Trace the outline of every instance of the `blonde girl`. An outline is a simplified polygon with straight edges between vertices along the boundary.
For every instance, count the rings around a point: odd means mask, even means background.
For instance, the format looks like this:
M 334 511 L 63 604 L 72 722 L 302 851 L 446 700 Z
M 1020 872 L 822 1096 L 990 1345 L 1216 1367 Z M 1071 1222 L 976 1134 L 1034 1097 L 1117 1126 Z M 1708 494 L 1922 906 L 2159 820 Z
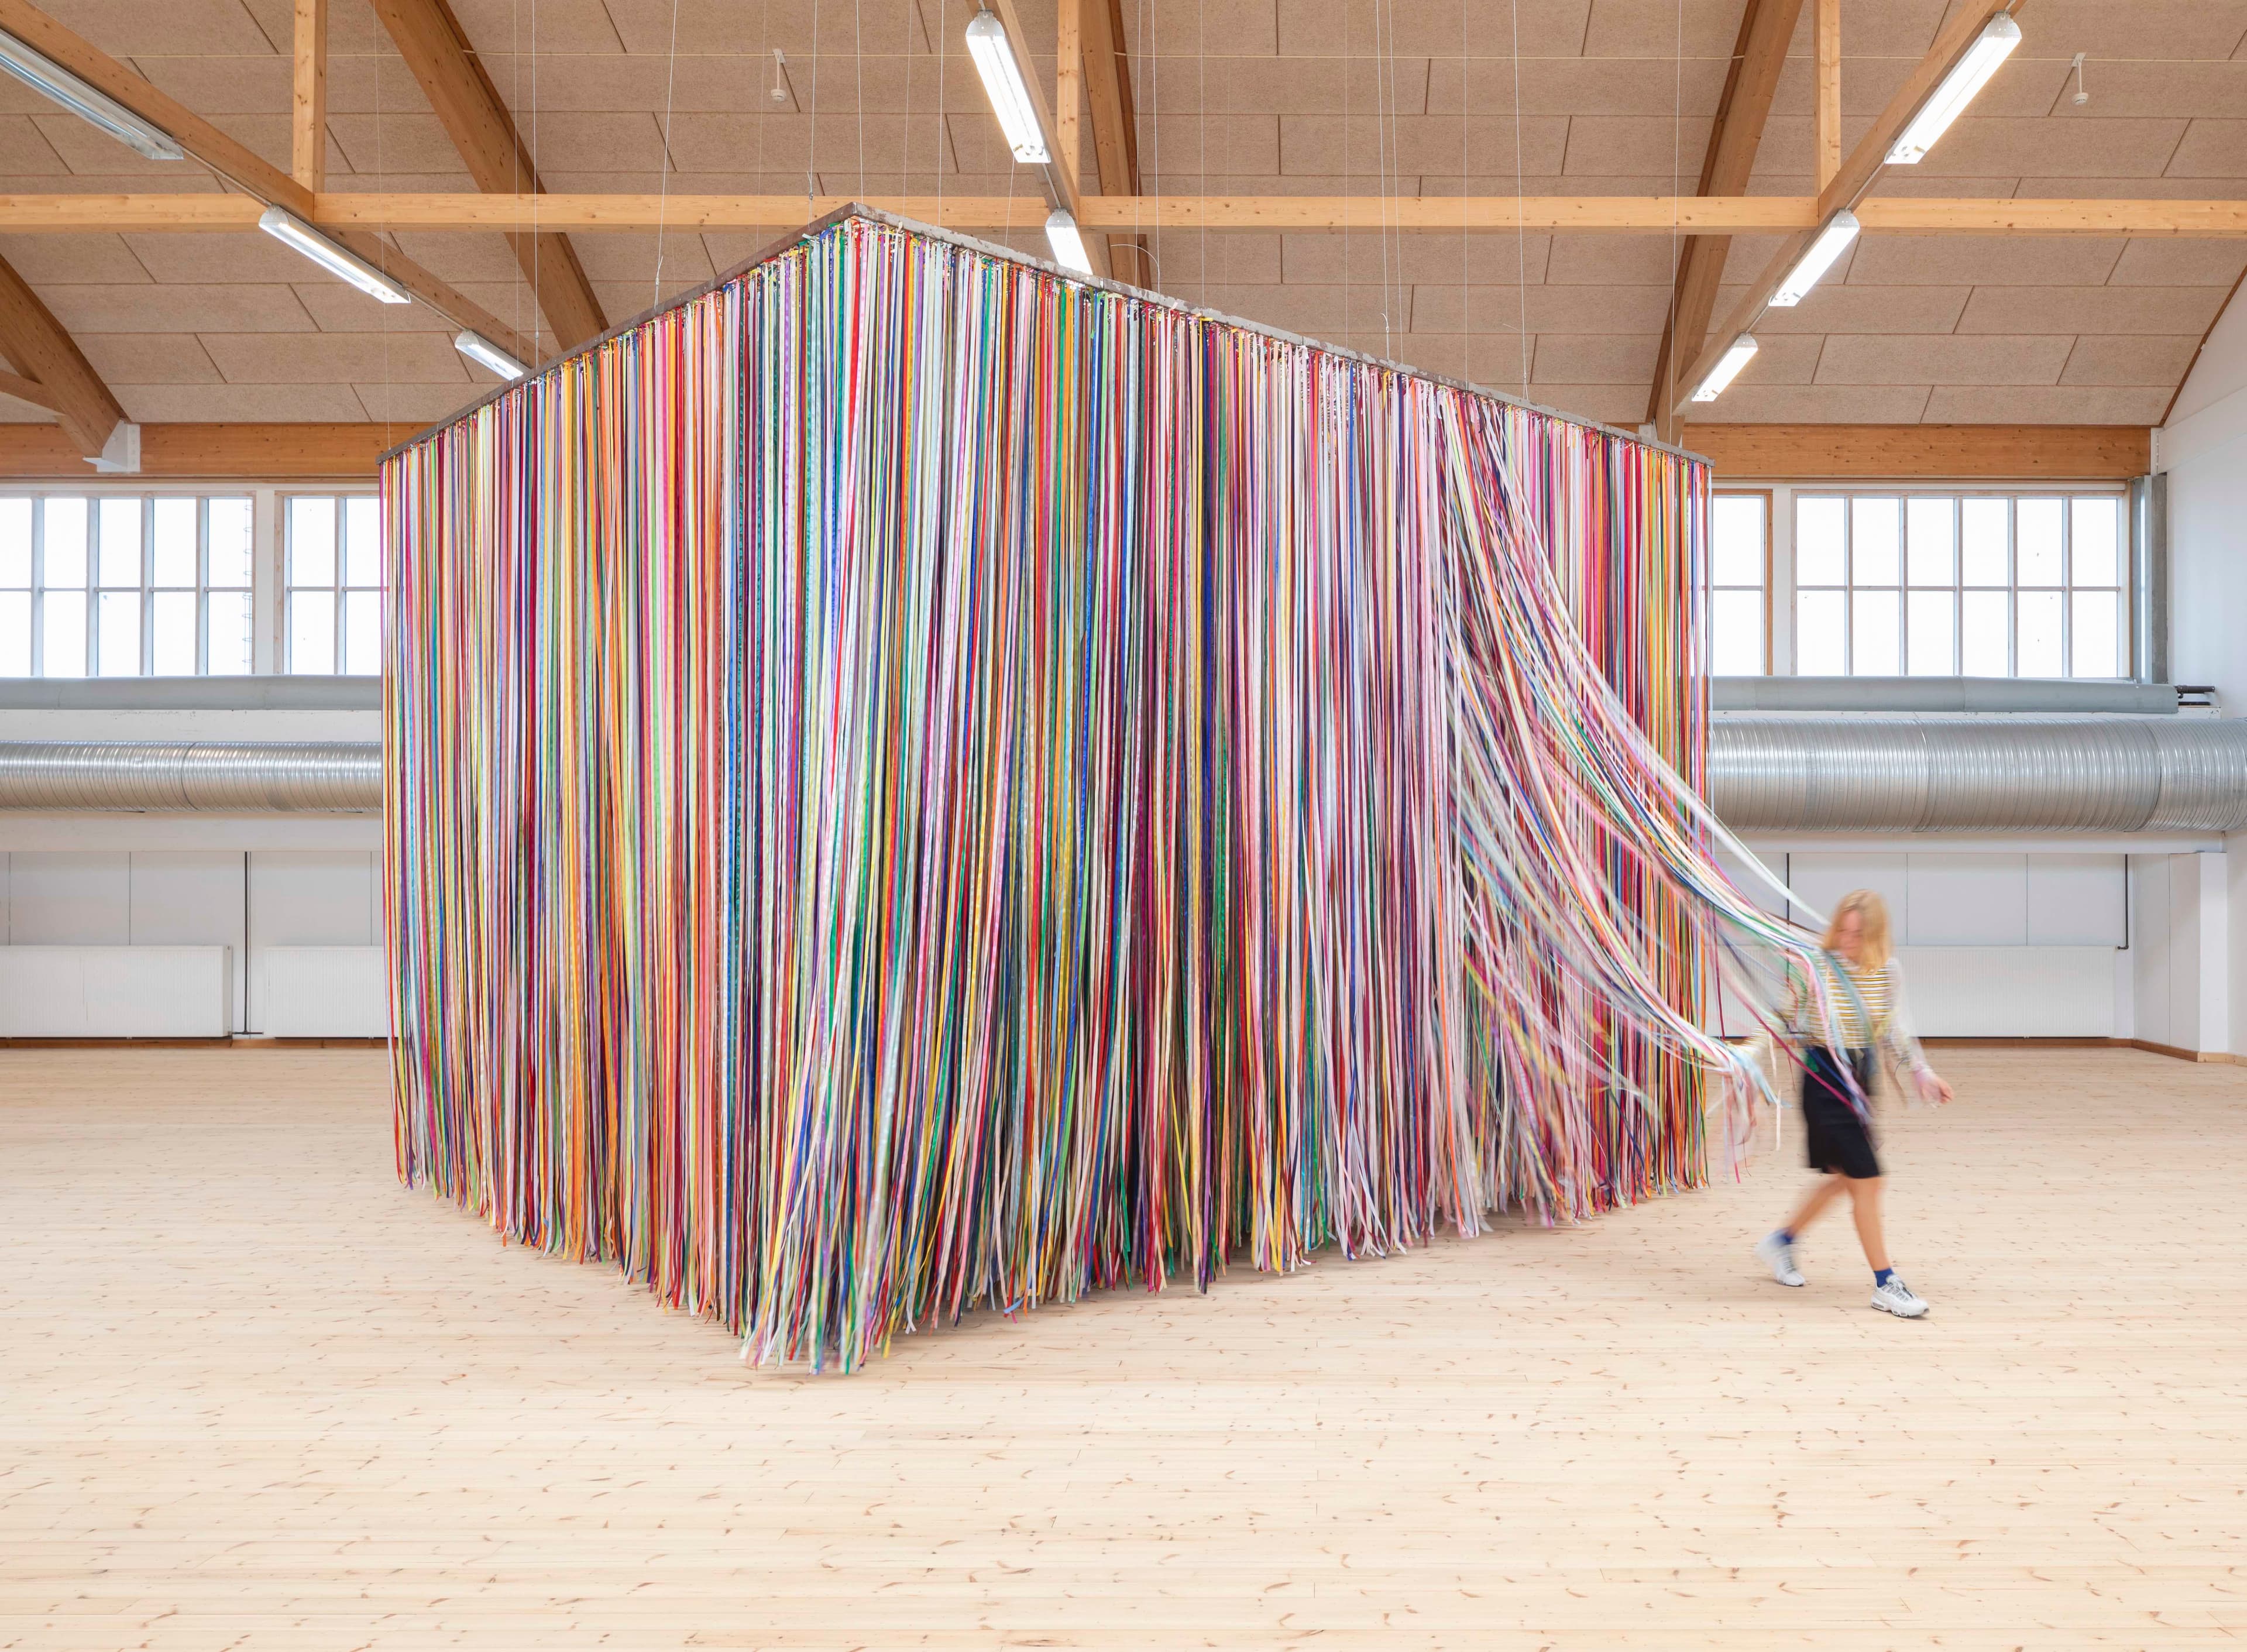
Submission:
M 1883 1173 L 1874 1147 L 1868 1111 L 1875 1048 L 1886 1050 L 1899 1078 L 1934 1104 L 1948 1103 L 1954 1092 L 1930 1068 L 1910 1026 L 1901 966 L 1892 954 L 1888 909 L 1878 892 L 1858 889 L 1835 905 L 1817 962 L 1823 993 L 1800 974 L 1790 979 L 1785 1024 L 1800 1045 L 1804 1068 L 1801 1096 L 1809 1166 L 1821 1176 L 1786 1224 L 1758 1243 L 1756 1253 L 1782 1286 L 1800 1287 L 1806 1282 L 1793 1257 L 1795 1238 L 1846 1191 L 1864 1253 L 1875 1275 L 1871 1306 L 1906 1319 L 1923 1316 L 1929 1307 L 1895 1272 L 1884 1243 L 1880 1204 Z

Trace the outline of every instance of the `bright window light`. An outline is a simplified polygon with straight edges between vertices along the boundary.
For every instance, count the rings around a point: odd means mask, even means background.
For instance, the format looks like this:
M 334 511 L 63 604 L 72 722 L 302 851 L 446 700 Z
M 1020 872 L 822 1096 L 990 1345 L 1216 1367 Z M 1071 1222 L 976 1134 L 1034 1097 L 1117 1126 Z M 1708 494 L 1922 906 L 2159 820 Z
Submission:
M 1854 214 L 1846 209 L 1835 213 L 1789 272 L 1768 302 L 1772 307 L 1793 307 L 1813 288 L 1857 237 L 1861 227 Z
M 0 31 L 0 70 L 152 160 L 177 160 L 184 158 L 183 149 L 172 137 L 14 37 Z
M 1028 163 L 1047 162 L 1049 154 L 1028 87 L 1000 18 L 985 10 L 970 21 L 966 29 L 966 43 L 992 106 L 1016 160 Z
M 400 305 L 411 303 L 410 295 L 369 264 L 277 207 L 268 207 L 261 215 L 258 227 L 316 263 L 383 303 Z
M 1095 273 L 1080 231 L 1071 215 L 1065 210 L 1056 209 L 1049 214 L 1045 224 L 1045 231 L 1055 262 L 1080 274 L 1089 275 Z
M 455 335 L 454 346 L 459 353 L 483 366 L 503 379 L 513 381 L 523 377 L 527 370 L 523 365 L 476 332 L 465 330 Z
M 1744 334 L 1737 338 L 1693 394 L 1690 400 L 1698 403 L 1714 401 L 1738 374 L 1760 347 L 1752 336 Z
M 1910 165 L 1920 161 L 2018 45 L 2022 33 L 2011 16 L 2001 12 L 1990 17 L 1973 44 L 1916 112 L 1886 156 L 1888 165 Z

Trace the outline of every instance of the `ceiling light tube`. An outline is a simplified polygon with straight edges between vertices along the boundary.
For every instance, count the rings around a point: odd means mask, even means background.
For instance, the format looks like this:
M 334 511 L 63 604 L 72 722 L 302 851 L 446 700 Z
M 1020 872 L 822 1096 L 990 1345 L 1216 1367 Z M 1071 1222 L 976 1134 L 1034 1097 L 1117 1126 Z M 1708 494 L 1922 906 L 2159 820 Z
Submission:
M 1056 208 L 1049 214 L 1045 222 L 1045 232 L 1055 262 L 1076 273 L 1089 276 L 1095 272 L 1081 233 L 1072 215 L 1067 210 Z
M 1886 164 L 1908 165 L 1920 161 L 2021 42 L 2021 31 L 2008 13 L 1999 12 L 1991 17 L 1973 44 L 1913 116 L 1887 154 Z
M 410 295 L 371 265 L 278 207 L 268 207 L 259 219 L 259 228 L 326 270 L 385 304 L 405 304 L 411 303 Z
M 1814 287 L 1858 236 L 1861 224 L 1853 213 L 1844 208 L 1834 213 L 1782 281 L 1768 302 L 1771 307 L 1793 307 Z
M 150 160 L 177 160 L 185 158 L 182 147 L 168 134 L 11 35 L 0 31 L 0 70 Z
M 980 10 L 966 26 L 966 43 L 989 100 L 1015 159 L 1019 162 L 1045 162 L 1049 159 L 1046 141 L 1028 87 L 1001 22 L 989 10 Z
M 526 366 L 474 331 L 464 330 L 457 334 L 453 342 L 459 353 L 483 366 L 503 379 L 513 381 L 522 379 L 527 372 Z
M 1690 399 L 1696 403 L 1714 401 L 1733 380 L 1758 352 L 1759 345 L 1751 335 L 1743 334 L 1737 338 L 1693 393 Z

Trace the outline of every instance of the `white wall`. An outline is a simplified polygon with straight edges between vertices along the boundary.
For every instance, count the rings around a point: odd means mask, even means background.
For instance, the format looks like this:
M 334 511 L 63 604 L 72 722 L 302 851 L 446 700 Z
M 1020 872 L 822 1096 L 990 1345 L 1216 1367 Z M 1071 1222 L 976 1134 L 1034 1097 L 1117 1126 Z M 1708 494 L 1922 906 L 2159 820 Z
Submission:
M 2176 399 L 2168 424 L 2155 433 L 2155 465 L 2168 474 L 2172 677 L 2175 681 L 2211 684 L 2219 690 L 2225 715 L 2247 713 L 2247 303 L 2236 295 L 2210 335 Z M 2221 993 L 2220 1003 L 2192 993 L 2193 1024 L 2202 1028 L 2200 1049 L 2247 1050 L 2247 906 L 2242 922 L 2224 925 L 2212 952 L 2199 948 L 2209 972 L 2204 985 Z M 2219 860 L 2229 867 L 2223 906 L 2230 911 L 2234 895 L 2247 899 L 2247 834 L 2237 834 Z M 2203 907 L 2214 898 L 2203 887 Z M 2219 1027 L 2226 1037 L 2212 1041 Z
M 18 969 L 38 962 L 24 954 L 51 947 L 58 964 L 92 947 L 124 952 L 201 947 L 225 949 L 232 1032 L 265 1033 L 269 954 L 283 948 L 304 966 L 317 965 L 332 976 L 333 1026 L 320 1026 L 316 997 L 309 1017 L 299 995 L 290 1000 L 290 1034 L 365 1035 L 370 1025 L 386 1024 L 386 997 L 368 960 L 379 959 L 382 934 L 378 852 L 371 848 L 40 848 L 0 850 L 0 938 Z M 103 1003 L 92 1008 L 99 1026 L 122 1034 L 170 1034 L 177 1030 L 178 1005 L 151 1001 L 137 1021 L 132 1005 Z M 88 981 L 145 985 L 160 977 L 106 966 Z M 328 958 L 334 949 L 352 949 L 365 955 L 355 962 Z
M 68 967 L 84 986 L 85 1027 L 42 1026 L 41 1036 L 96 1028 L 104 1035 L 174 1035 L 191 1018 L 201 1027 L 213 1000 L 174 949 L 224 948 L 226 1020 L 235 1033 L 364 1036 L 387 1027 L 387 1001 L 381 966 L 380 820 L 373 815 L 64 813 L 6 810 L 0 816 L 0 973 Z M 0 708 L 0 740 L 380 740 L 380 713 L 372 711 Z M 269 1029 L 264 1008 L 270 1000 L 283 1019 Z

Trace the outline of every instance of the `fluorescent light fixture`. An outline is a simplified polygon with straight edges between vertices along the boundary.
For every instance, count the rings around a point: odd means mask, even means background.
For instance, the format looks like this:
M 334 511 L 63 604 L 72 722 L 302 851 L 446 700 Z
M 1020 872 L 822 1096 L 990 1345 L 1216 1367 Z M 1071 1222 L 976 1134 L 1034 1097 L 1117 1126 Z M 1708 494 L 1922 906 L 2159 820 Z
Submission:
M 268 207 L 260 216 L 259 228 L 309 259 L 385 304 L 405 304 L 411 303 L 411 296 L 371 265 L 277 207 Z
M 1759 349 L 1758 342 L 1750 335 L 1743 334 L 1736 338 L 1692 395 L 1691 401 L 1698 403 L 1714 401 L 1739 373 Z
M 1027 85 L 1000 19 L 987 10 L 980 10 L 966 26 L 966 43 L 990 101 L 1017 162 L 1046 162 L 1049 158 L 1047 145 Z
M 454 341 L 456 351 L 504 379 L 511 381 L 522 379 L 527 370 L 523 365 L 476 332 L 465 330 L 456 335 Z
M 1045 223 L 1045 231 L 1055 262 L 1078 273 L 1089 276 L 1095 273 L 1083 238 L 1073 216 L 1066 210 L 1056 208 L 1048 215 Z
M 1767 302 L 1771 307 L 1793 307 L 1813 289 L 1859 235 L 1861 224 L 1853 213 L 1844 208 L 1834 214 Z
M 11 35 L 0 31 L 0 70 L 149 159 L 159 160 L 183 160 L 183 148 L 169 135 Z
M 1885 157 L 1887 165 L 1909 165 L 1920 161 L 2021 42 L 2021 31 L 2010 15 L 2001 12 L 1991 17 L 1969 50 L 1914 115 Z

